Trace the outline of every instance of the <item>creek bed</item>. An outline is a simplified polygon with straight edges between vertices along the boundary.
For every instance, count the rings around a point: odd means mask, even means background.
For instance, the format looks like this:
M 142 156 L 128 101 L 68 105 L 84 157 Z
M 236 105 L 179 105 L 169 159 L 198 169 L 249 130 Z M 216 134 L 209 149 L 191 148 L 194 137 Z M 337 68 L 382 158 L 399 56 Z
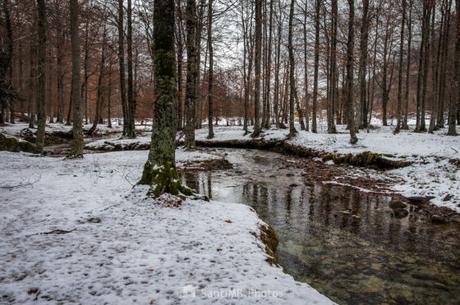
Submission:
M 340 304 L 460 304 L 460 224 L 456 222 L 440 225 L 433 224 L 411 206 L 408 217 L 396 218 L 388 207 L 391 197 L 362 192 L 343 186 L 306 182 L 305 172 L 294 158 L 271 152 L 243 149 L 217 149 L 233 164 L 233 168 L 209 172 L 184 173 L 183 178 L 187 185 L 218 201 L 244 203 L 254 208 L 262 219 L 274 228 L 280 241 L 277 251 L 277 256 L 283 268 L 298 280 L 306 282 Z

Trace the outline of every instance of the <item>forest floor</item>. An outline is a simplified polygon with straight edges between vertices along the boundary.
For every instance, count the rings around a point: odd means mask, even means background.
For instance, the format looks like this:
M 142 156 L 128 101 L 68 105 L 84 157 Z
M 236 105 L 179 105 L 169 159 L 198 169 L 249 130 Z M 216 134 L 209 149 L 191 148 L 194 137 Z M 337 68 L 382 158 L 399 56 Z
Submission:
M 146 196 L 147 188 L 137 185 L 148 151 L 122 151 L 86 155 L 82 160 L 67 160 L 60 157 L 41 157 L 24 153 L 0 152 L 0 201 L 3 205 L 0 214 L 0 304 L 67 304 L 72 303 L 95 304 L 275 304 L 334 304 L 307 284 L 297 282 L 280 268 L 267 263 L 269 256 L 260 237 L 263 223 L 249 206 L 189 199 L 178 208 L 168 207 Z M 177 154 L 178 168 L 188 167 L 191 163 L 206 160 L 219 160 L 222 156 L 199 152 L 189 152 L 178 149 Z

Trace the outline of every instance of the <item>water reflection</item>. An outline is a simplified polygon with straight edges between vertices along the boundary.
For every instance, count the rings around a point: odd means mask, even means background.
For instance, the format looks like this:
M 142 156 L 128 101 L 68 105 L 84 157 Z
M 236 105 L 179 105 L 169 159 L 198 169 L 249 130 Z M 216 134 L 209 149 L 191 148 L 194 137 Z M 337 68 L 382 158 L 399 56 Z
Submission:
M 436 226 L 427 222 L 413 210 L 403 219 L 395 219 L 388 208 L 390 198 L 358 192 L 341 186 L 307 185 L 295 163 L 274 153 L 245 150 L 222 150 L 233 165 L 234 169 L 209 173 L 185 173 L 183 178 L 187 185 L 216 200 L 248 204 L 256 210 L 260 217 L 274 227 L 279 237 L 278 257 L 284 268 L 297 279 L 308 283 L 340 304 L 460 304 L 460 229 L 458 225 Z

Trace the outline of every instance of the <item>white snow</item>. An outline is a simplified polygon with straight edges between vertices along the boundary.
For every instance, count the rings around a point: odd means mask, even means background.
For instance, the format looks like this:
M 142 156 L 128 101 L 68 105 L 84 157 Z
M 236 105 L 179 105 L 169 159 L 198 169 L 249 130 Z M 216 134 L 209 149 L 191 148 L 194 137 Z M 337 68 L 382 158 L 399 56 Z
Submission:
M 87 155 L 81 160 L 67 160 L 16 153 L 0 152 L 0 200 L 2 204 L 0 215 L 0 303 L 27 304 L 230 304 L 334 304 L 307 284 L 297 282 L 279 268 L 268 265 L 263 244 L 249 232 L 258 232 L 261 222 L 250 208 L 244 205 L 189 200 L 178 209 L 161 206 L 145 196 L 147 189 L 141 186 L 133 187 L 140 177 L 142 167 L 147 157 L 148 151 L 127 151 Z M 177 158 L 180 165 L 191 159 L 207 158 L 206 153 L 178 151 Z

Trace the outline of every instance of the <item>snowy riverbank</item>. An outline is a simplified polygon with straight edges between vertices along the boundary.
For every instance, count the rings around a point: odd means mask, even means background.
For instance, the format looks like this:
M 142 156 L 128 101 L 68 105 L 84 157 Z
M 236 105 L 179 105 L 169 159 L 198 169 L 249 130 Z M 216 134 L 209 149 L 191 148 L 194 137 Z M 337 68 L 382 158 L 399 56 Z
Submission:
M 390 159 L 409 161 L 413 163 L 409 166 L 383 172 L 376 172 L 372 171 L 371 175 L 389 182 L 391 189 L 406 196 L 414 196 L 433 197 L 431 201 L 435 205 L 450 208 L 460 213 L 460 168 L 448 161 L 455 159 L 460 160 L 460 138 L 445 136 L 445 130 L 438 131 L 434 134 L 424 133 L 418 133 L 402 130 L 400 134 L 392 135 L 393 127 L 380 126 L 368 133 L 361 131 L 358 135 L 359 140 L 357 145 L 349 145 L 349 135 L 344 126 L 338 126 L 338 134 L 328 134 L 323 131 L 316 134 L 299 130 L 298 134 L 287 142 L 296 147 L 340 154 L 358 154 L 368 151 L 381 154 Z M 214 130 L 215 138 L 211 140 L 217 142 L 228 141 L 248 141 L 252 140 L 249 134 L 245 136 L 240 127 L 219 127 Z M 277 130 L 273 129 L 262 132 L 261 139 L 268 140 L 286 140 L 288 129 Z M 197 130 L 197 139 L 201 141 L 208 141 L 206 129 Z
M 188 200 L 179 209 L 164 207 L 145 197 L 146 187 L 132 187 L 140 177 L 142 167 L 147 157 L 147 151 L 126 151 L 86 155 L 83 160 L 64 160 L 60 158 L 39 157 L 20 153 L 0 152 L 0 200 L 3 205 L 0 214 L 0 303 L 25 304 L 48 301 L 54 304 L 77 302 L 87 304 L 230 304 L 334 304 L 307 284 L 297 282 L 279 268 L 268 265 L 263 243 L 252 234 L 259 235 L 261 222 L 250 208 L 244 205 Z M 208 154 L 178 150 L 177 157 L 179 166 L 191 160 L 213 158 Z

